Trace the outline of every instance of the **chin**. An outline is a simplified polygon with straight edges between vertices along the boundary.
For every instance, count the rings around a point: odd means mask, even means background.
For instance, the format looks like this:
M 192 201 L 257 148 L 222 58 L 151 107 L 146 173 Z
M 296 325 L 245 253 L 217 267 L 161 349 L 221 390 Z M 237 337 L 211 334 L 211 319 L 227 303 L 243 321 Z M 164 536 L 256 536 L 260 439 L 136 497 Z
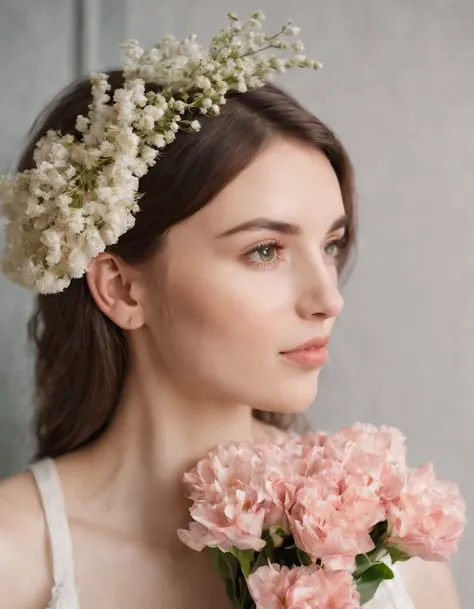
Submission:
M 267 388 L 261 398 L 256 400 L 254 398 L 251 402 L 252 407 L 259 410 L 285 414 L 297 414 L 305 412 L 314 402 L 317 396 L 318 390 L 318 377 L 309 379 L 287 382 L 274 383 Z

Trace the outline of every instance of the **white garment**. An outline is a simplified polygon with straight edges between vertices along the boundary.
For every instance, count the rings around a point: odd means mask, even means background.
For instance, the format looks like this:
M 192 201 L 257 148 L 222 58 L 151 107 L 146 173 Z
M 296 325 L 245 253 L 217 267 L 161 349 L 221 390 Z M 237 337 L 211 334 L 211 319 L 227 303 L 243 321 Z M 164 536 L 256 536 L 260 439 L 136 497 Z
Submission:
M 402 575 L 399 570 L 397 564 L 390 566 L 395 575 L 394 579 L 385 581 L 381 583 L 373 599 L 363 606 L 364 609 L 416 609 L 405 587 Z
M 79 609 L 78 595 L 75 581 L 73 557 L 70 534 L 63 494 L 60 481 L 54 461 L 48 458 L 33 464 L 30 468 L 36 482 L 42 502 L 46 524 L 49 533 L 52 561 L 54 585 L 50 602 L 46 609 Z
M 70 535 L 62 489 L 54 461 L 48 458 L 34 464 L 30 468 L 36 481 L 41 498 L 50 539 L 53 568 L 54 585 L 50 602 L 46 609 L 79 609 L 78 596 L 74 573 L 74 565 Z M 416 609 L 408 595 L 401 576 L 395 564 L 393 568 L 396 576 L 393 580 L 382 582 L 374 598 L 364 606 L 364 609 Z

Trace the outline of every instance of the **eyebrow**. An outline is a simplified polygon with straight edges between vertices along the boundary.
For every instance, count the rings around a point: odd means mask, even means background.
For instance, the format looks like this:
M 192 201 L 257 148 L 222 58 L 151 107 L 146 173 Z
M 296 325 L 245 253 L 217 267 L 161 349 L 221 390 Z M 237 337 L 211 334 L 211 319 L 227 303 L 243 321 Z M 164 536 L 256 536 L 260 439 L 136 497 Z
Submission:
M 244 222 L 222 233 L 218 234 L 216 238 L 221 238 L 230 236 L 241 232 L 261 230 L 268 230 L 288 236 L 296 236 L 303 233 L 303 229 L 301 225 L 285 222 L 264 217 L 259 217 L 254 219 Z M 347 215 L 343 215 L 333 222 L 328 232 L 333 232 L 342 228 L 346 229 L 349 224 L 349 219 Z

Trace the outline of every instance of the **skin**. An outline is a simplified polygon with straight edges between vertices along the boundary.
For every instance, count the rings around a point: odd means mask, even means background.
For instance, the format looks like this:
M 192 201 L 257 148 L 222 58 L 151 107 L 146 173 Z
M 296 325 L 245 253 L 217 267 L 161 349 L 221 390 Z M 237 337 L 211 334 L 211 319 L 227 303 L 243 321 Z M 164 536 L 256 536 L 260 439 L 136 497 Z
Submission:
M 281 433 L 251 419 L 251 408 L 293 413 L 305 410 L 316 398 L 320 368 L 304 369 L 287 360 L 280 352 L 294 349 L 312 337 L 329 336 L 343 303 L 338 287 L 337 244 L 343 237 L 344 208 L 337 179 L 327 159 L 321 153 L 291 141 L 279 140 L 267 149 L 209 205 L 170 231 L 164 252 L 139 268 L 131 268 L 109 254 L 101 255 L 92 265 L 86 277 L 97 306 L 127 333 L 132 358 L 118 413 L 110 429 L 92 446 L 56 460 L 63 487 L 71 530 L 81 607 L 158 607 L 185 608 L 229 607 L 222 584 L 203 553 L 192 552 L 177 540 L 176 530 L 189 524 L 188 504 L 183 495 L 182 474 L 215 445 L 265 435 L 281 438 Z M 42 511 L 31 475 L 25 472 L 0 484 L 0 591 L 8 609 L 43 609 L 50 600 L 52 581 L 47 535 Z M 448 576 L 438 571 L 438 585 L 446 592 L 441 605 L 435 598 L 420 596 L 423 585 L 431 584 L 429 567 L 424 574 L 409 581 L 418 609 L 457 609 L 455 593 Z M 263 217 L 300 226 L 300 234 L 286 235 L 264 227 L 221 236 L 242 223 Z M 274 249 L 275 239 L 283 246 Z

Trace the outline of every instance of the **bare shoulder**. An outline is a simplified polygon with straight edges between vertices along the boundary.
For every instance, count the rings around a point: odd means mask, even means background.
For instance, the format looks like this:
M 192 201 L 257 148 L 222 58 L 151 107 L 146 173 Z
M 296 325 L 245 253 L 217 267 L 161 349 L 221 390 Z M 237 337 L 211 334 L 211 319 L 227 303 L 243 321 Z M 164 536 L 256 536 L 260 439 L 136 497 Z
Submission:
M 448 564 L 421 560 L 421 559 L 414 558 L 404 563 L 400 563 L 400 570 L 403 576 L 409 593 L 414 603 L 415 609 L 460 609 L 460 602 L 454 578 L 451 570 Z
M 47 538 L 41 505 L 33 478 L 29 472 L 25 472 L 0 482 L 0 587 L 3 604 L 11 609 L 44 609 L 50 600 L 48 590 L 51 575 L 49 571 L 48 560 Z

